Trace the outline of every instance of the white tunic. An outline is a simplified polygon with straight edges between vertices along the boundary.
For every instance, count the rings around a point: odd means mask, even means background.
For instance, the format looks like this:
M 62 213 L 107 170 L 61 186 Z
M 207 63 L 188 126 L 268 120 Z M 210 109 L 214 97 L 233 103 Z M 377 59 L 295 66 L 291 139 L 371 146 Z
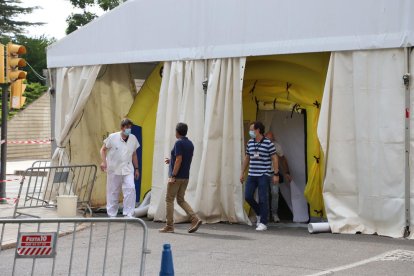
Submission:
M 108 173 L 118 175 L 126 175 L 134 173 L 134 167 L 132 161 L 132 156 L 135 151 L 140 147 L 140 145 L 136 137 L 131 133 L 126 143 L 121 136 L 121 132 L 117 132 L 109 135 L 107 139 L 104 140 L 105 147 L 108 149 L 107 158 L 107 169 Z

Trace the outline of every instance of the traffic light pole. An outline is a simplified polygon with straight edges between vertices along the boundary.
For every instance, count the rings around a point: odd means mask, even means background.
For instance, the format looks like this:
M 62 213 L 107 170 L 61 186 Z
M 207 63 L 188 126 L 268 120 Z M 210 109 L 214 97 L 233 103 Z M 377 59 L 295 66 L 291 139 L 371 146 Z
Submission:
M 9 84 L 1 84 L 2 92 L 2 107 L 1 130 L 1 158 L 0 163 L 1 161 L 0 182 L 0 204 L 3 204 L 7 202 L 5 198 L 6 198 L 6 174 L 7 152 L 7 129 L 8 107 L 8 96 Z

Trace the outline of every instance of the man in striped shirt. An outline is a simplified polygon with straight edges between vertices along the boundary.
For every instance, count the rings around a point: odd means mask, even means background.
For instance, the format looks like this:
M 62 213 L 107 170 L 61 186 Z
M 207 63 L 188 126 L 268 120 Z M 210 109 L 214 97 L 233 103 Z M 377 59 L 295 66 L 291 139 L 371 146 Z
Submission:
M 269 207 L 268 201 L 269 197 L 268 192 L 268 188 L 271 181 L 276 185 L 279 181 L 279 173 L 278 160 L 275 147 L 273 143 L 268 138 L 264 137 L 265 128 L 261 122 L 255 122 L 250 125 L 249 134 L 251 138 L 248 142 L 246 148 L 246 153 L 243 161 L 242 170 L 240 178 L 242 184 L 244 181 L 244 176 L 248 165 L 249 167 L 248 176 L 245 191 L 245 199 L 253 209 L 257 216 L 257 231 L 263 231 L 267 230 Z M 254 198 L 254 194 L 256 189 L 258 189 L 259 201 L 258 203 Z

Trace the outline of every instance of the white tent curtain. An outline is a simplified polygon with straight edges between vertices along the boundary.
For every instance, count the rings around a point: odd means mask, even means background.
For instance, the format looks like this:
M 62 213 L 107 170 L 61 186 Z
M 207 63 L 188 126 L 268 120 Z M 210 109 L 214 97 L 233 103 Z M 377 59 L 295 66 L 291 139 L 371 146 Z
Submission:
M 192 204 L 193 192 L 197 183 L 193 177 L 197 172 L 201 157 L 204 119 L 204 94 L 202 83 L 204 76 L 204 61 L 177 61 L 175 62 L 164 62 L 163 77 L 159 97 L 156 121 L 156 127 L 154 148 L 153 177 L 151 201 L 148 216 L 157 220 L 165 220 L 165 198 L 168 175 L 168 166 L 164 164 L 164 159 L 170 156 L 171 150 L 176 140 L 175 135 L 175 126 L 179 121 L 186 122 L 189 127 L 188 137 L 194 144 L 195 148 L 189 182 L 186 199 Z M 187 219 L 182 209 L 176 206 L 175 218 L 177 222 Z
M 178 121 L 183 121 L 189 124 L 189 137 L 195 145 L 195 149 L 186 198 L 203 220 L 207 222 L 229 221 L 234 222 L 248 222 L 243 210 L 242 188 L 238 179 L 241 164 L 242 136 L 242 127 L 241 92 L 245 62 L 244 58 L 216 60 L 210 63 L 210 70 L 206 104 L 206 108 L 204 112 L 204 92 L 201 85 L 205 75 L 204 61 L 172 62 L 165 62 L 157 114 L 154 153 L 152 196 L 149 212 L 149 216 L 155 220 L 165 221 L 165 201 L 166 183 L 168 175 L 168 167 L 163 164 L 164 158 L 169 156 L 172 147 L 175 141 L 175 126 Z M 176 222 L 184 221 L 188 219 L 184 214 L 180 207 L 176 205 L 176 211 L 174 217 Z
M 206 116 L 204 131 L 204 142 L 201 163 L 198 173 L 198 183 L 196 195 L 196 209 L 204 220 L 209 223 L 223 221 L 249 223 L 243 208 L 243 193 L 239 178 L 241 168 L 243 135 L 242 116 L 242 88 L 245 64 L 245 58 L 216 59 L 212 64 L 207 93 Z
M 404 177 L 404 125 L 405 115 L 403 75 L 404 71 L 404 49 L 399 49 L 344 52 L 333 53 L 330 62 L 319 121 L 318 134 L 326 159 L 326 172 L 323 193 L 329 225 L 334 233 L 357 233 L 376 234 L 402 238 L 405 224 L 404 199 L 405 190 Z
M 101 67 L 99 64 L 94 66 L 89 66 L 65 68 L 60 68 L 56 69 L 57 73 L 56 78 L 56 106 L 55 129 L 55 139 L 57 146 L 52 158 L 52 165 L 65 165 L 69 164 L 69 159 L 65 151 L 67 145 L 74 126 L 81 117 L 82 113 L 91 93 L 94 84 Z

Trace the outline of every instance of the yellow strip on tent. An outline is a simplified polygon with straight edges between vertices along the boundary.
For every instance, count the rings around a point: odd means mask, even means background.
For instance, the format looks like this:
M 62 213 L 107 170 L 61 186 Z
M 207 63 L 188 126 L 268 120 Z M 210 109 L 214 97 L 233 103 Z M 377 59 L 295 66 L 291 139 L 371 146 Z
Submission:
M 142 128 L 142 163 L 141 196 L 140 202 L 141 201 L 146 192 L 150 190 L 152 185 L 152 173 L 153 159 L 156 117 L 161 81 L 160 71 L 162 66 L 161 62 L 153 71 L 146 80 L 135 99 L 128 113 L 127 117 L 131 119 L 134 123 Z

